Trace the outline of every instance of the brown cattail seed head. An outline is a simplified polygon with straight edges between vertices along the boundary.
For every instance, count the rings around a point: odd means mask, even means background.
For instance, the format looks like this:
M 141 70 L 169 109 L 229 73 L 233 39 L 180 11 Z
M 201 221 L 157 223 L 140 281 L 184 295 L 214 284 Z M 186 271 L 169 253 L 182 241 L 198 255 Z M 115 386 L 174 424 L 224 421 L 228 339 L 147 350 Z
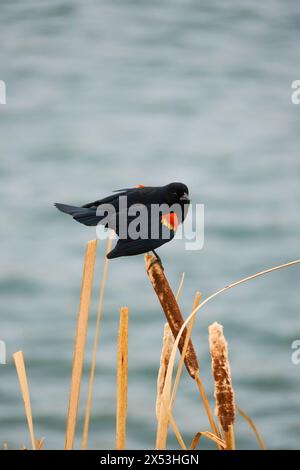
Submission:
M 215 384 L 215 396 L 216 406 L 215 413 L 219 420 L 224 431 L 228 431 L 228 427 L 234 423 L 235 417 L 235 402 L 234 391 L 232 386 L 231 375 L 228 357 L 228 349 L 227 342 L 223 334 L 223 326 L 216 322 L 209 326 L 209 336 L 210 350 L 212 362 L 212 368 Z

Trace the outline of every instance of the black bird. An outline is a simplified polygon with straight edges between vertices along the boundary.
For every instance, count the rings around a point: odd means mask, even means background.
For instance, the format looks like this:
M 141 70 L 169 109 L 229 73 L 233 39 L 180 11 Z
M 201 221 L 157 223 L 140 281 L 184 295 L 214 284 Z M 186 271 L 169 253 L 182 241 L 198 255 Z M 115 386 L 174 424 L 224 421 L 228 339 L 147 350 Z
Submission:
M 174 238 L 178 225 L 183 222 L 186 216 L 190 201 L 188 187 L 182 183 L 172 183 L 161 187 L 139 186 L 116 191 L 110 196 L 84 205 L 80 207 L 57 203 L 55 205 L 59 210 L 71 215 L 77 221 L 88 226 L 95 226 L 100 224 L 115 231 L 119 239 L 114 249 L 107 255 L 108 259 L 140 254 L 152 251 L 161 265 L 161 261 L 155 250 L 162 245 Z

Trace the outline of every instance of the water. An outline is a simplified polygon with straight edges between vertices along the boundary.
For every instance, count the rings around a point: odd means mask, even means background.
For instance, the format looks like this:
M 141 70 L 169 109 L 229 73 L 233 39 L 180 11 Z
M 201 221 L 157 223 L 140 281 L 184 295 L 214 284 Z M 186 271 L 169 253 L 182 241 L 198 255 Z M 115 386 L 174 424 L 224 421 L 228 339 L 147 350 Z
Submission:
M 187 274 L 181 303 L 184 313 L 189 313 L 196 290 L 201 290 L 205 296 L 234 280 L 273 265 L 299 258 L 299 133 L 300 107 L 291 103 L 291 82 L 299 78 L 299 42 L 300 8 L 297 0 L 267 2 L 151 1 L 42 1 L 13 2 L 1 1 L 0 79 L 7 83 L 7 106 L 1 106 L 0 173 L 1 222 L 1 270 L 0 274 L 1 338 L 7 343 L 8 365 L 1 366 L 0 407 L 0 442 L 7 441 L 12 448 L 29 443 L 23 407 L 11 354 L 21 348 L 25 354 L 37 436 L 46 436 L 45 448 L 63 448 L 75 326 L 85 242 L 94 237 L 94 230 L 76 224 L 53 209 L 53 201 L 83 203 L 108 194 L 111 190 L 137 184 L 164 184 L 175 180 L 187 183 L 194 201 L 205 203 L 205 246 L 201 252 L 186 252 L 183 243 L 173 242 L 160 249 L 171 285 L 176 289 L 183 271 Z M 212 385 L 208 352 L 207 327 L 215 319 L 223 324 L 230 347 L 230 357 L 237 402 L 254 420 L 269 448 L 295 448 L 299 447 L 300 368 L 291 364 L 291 342 L 299 337 L 299 268 L 295 267 L 234 289 L 208 305 L 200 314 L 193 334 L 207 391 L 211 397 Z M 144 272 L 143 257 L 114 260 L 110 264 L 101 331 L 89 442 L 90 448 L 114 448 L 116 339 L 119 307 L 128 304 L 130 311 L 128 448 L 153 448 L 155 433 L 155 390 L 164 318 Z M 185 441 L 189 443 L 197 431 L 209 428 L 194 385 L 184 373 L 174 413 Z M 99 251 L 79 421 L 77 447 L 80 441 L 102 262 L 104 244 Z M 237 422 L 237 441 L 239 448 L 257 448 L 254 435 L 241 418 Z M 177 447 L 171 431 L 170 446 Z

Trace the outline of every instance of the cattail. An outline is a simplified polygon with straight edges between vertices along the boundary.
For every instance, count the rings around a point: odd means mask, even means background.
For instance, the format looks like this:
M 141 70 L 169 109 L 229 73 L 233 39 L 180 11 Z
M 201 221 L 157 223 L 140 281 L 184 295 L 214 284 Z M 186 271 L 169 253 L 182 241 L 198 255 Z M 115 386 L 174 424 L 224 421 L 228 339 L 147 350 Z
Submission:
M 158 263 L 153 263 L 155 257 L 147 253 L 145 256 L 146 269 L 151 282 L 160 302 L 175 339 L 184 322 L 184 320 L 177 302 L 172 290 L 171 289 L 167 279 L 161 267 Z M 199 371 L 199 366 L 195 351 L 191 340 L 189 340 L 185 356 L 185 365 L 191 377 L 195 379 Z M 179 349 L 181 353 L 183 349 L 187 330 L 185 329 L 179 341 Z
M 223 326 L 216 322 L 209 326 L 209 336 L 210 350 L 212 362 L 212 368 L 215 384 L 215 396 L 216 406 L 215 413 L 218 418 L 225 435 L 225 439 L 227 444 L 227 448 L 234 448 L 233 426 L 235 419 L 235 402 L 234 391 L 232 386 L 231 375 L 228 357 L 228 349 L 227 342 L 223 334 Z

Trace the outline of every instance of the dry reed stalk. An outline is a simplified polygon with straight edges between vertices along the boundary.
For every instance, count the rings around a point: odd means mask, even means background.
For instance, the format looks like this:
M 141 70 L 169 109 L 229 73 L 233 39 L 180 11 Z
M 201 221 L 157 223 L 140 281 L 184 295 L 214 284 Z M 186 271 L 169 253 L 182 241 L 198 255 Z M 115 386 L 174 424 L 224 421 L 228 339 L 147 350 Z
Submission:
M 165 401 L 170 397 L 170 381 L 166 381 L 164 385 L 163 392 L 161 399 L 161 405 L 159 411 L 156 439 L 155 450 L 165 450 L 166 446 L 169 423 L 170 423 L 172 427 L 179 444 L 182 449 L 186 450 L 187 448 L 181 435 L 179 429 L 173 416 L 171 412 L 170 407 L 169 401 Z
M 221 438 L 221 436 L 217 427 L 214 420 L 213 416 L 207 396 L 203 385 L 202 379 L 201 379 L 199 374 L 198 374 L 195 379 L 197 384 L 200 395 L 202 399 L 203 403 L 208 419 L 209 422 L 214 435 L 217 437 Z
M 106 255 L 104 259 L 104 264 L 101 282 L 97 315 L 95 330 L 92 359 L 91 363 L 90 376 L 88 388 L 88 394 L 86 406 L 85 417 L 82 438 L 81 449 L 87 449 L 88 440 L 89 424 L 91 411 L 92 399 L 92 391 L 94 382 L 96 362 L 97 354 L 97 350 L 99 339 L 100 329 L 100 325 L 102 314 L 103 301 L 106 282 L 108 266 L 108 260 Z M 112 238 L 111 235 L 108 239 L 107 245 L 106 254 L 111 250 L 112 242 Z
M 43 438 L 39 438 L 36 442 L 36 449 L 38 450 L 42 450 L 42 449 L 44 442 L 44 438 L 42 437 Z
M 214 434 L 208 431 L 204 431 L 206 432 L 198 432 L 193 439 L 193 440 L 189 448 L 191 450 L 195 450 L 196 447 L 202 436 L 206 437 L 207 438 L 215 443 L 219 449 L 225 449 L 226 445 L 225 441 L 221 439 Z
M 179 343 L 186 328 L 190 321 L 197 313 L 203 307 L 212 300 L 221 294 L 231 289 L 249 281 L 272 272 L 296 265 L 300 263 L 300 259 L 287 263 L 259 272 L 255 274 L 241 279 L 219 290 L 208 297 L 197 306 L 185 320 L 178 333 L 175 340 L 170 358 L 167 372 L 166 377 L 166 384 L 171 385 L 172 378 L 175 362 L 176 354 Z M 164 403 L 167 403 L 170 392 L 170 387 L 165 387 L 163 397 Z M 201 381 L 198 381 L 198 386 L 200 391 L 201 385 Z M 216 433 L 216 435 L 219 435 L 218 429 Z
M 65 450 L 73 450 L 77 418 L 83 367 L 85 351 L 85 346 L 88 324 L 90 304 L 93 284 L 95 260 L 96 258 L 97 244 L 97 240 L 92 240 L 87 243 L 84 263 L 80 301 L 77 323 L 74 350 L 72 376 L 71 381 L 68 412 L 66 429 Z
M 225 432 L 225 436 L 226 450 L 236 450 L 235 439 L 234 426 L 229 424 L 227 432 L 226 430 Z
M 228 355 L 228 345 L 223 333 L 223 326 L 215 322 L 209 326 L 209 340 L 213 374 L 215 386 L 215 398 L 216 406 L 215 413 L 218 418 L 225 435 L 226 449 L 231 450 L 235 449 L 235 445 L 233 425 L 234 425 L 236 411 L 235 404 L 235 397 L 232 385 L 231 374 Z
M 238 411 L 241 416 L 246 420 L 253 431 L 262 450 L 266 450 L 266 448 L 265 444 L 258 431 L 252 419 L 239 407 L 238 406 Z
M 188 344 L 191 334 L 192 329 L 194 324 L 195 318 L 192 318 L 191 322 L 188 324 L 187 328 L 187 332 L 181 356 L 179 362 L 174 382 L 171 399 L 171 408 L 173 405 L 175 400 L 178 387 L 183 367 L 184 358 L 185 356 Z M 194 300 L 192 311 L 199 305 L 202 296 L 201 292 L 196 292 L 196 294 Z M 169 358 L 171 353 L 170 351 Z
M 185 273 L 183 272 L 181 276 L 181 278 L 177 292 L 176 297 L 175 297 L 177 302 L 178 302 L 182 292 L 185 276 Z
M 175 339 L 184 321 L 180 309 L 162 268 L 158 263 L 153 263 L 155 257 L 150 254 L 146 254 L 145 257 L 146 269 L 147 273 L 163 309 L 167 320 L 170 326 L 170 327 Z M 199 367 L 195 351 L 191 340 L 189 340 L 185 357 L 184 359 L 186 367 L 191 377 L 194 378 L 199 370 Z M 186 335 L 186 328 L 179 342 L 179 350 L 182 352 Z
M 165 382 L 166 374 L 170 356 L 174 342 L 174 337 L 172 332 L 168 323 L 165 323 L 164 327 L 163 342 L 162 350 L 160 360 L 160 364 L 158 376 L 157 381 L 157 389 L 156 410 L 156 414 L 158 420 L 159 418 L 160 410 L 162 399 L 162 395 Z
M 3 450 L 8 450 L 8 444 L 9 443 L 5 442 L 3 444 Z
M 156 448 L 162 449 L 166 448 L 168 430 L 169 426 L 169 416 L 165 406 L 163 406 L 161 410 L 162 399 L 164 388 L 166 375 L 169 359 L 174 341 L 174 337 L 172 332 L 168 323 L 164 326 L 163 343 L 160 361 L 160 365 L 158 374 L 157 385 L 156 414 L 158 423 L 157 422 L 156 443 Z M 178 302 L 182 291 L 185 275 L 183 272 L 176 295 L 176 301 Z M 172 422 L 173 428 L 179 442 L 182 448 L 183 443 L 178 429 L 173 420 Z
M 18 351 L 13 354 L 13 357 L 15 364 L 20 385 L 22 396 L 24 402 L 26 415 L 29 431 L 31 441 L 32 449 L 36 451 L 36 445 L 34 432 L 33 425 L 32 413 L 31 408 L 30 397 L 28 384 L 25 366 L 24 357 L 22 351 Z
M 183 364 L 183 359 L 184 359 L 188 343 L 194 323 L 195 317 L 193 317 L 190 322 L 187 326 L 187 334 L 185 339 L 183 348 L 178 367 L 174 382 L 171 398 L 170 408 L 169 411 L 172 412 L 172 408 L 174 404 L 179 383 L 180 377 L 182 372 Z M 205 410 L 208 417 L 209 422 L 215 436 L 219 439 L 220 435 L 214 421 L 213 417 L 207 397 L 205 391 L 202 381 L 198 372 L 195 378 L 200 394 L 202 398 Z M 192 311 L 198 306 L 202 295 L 200 292 L 197 292 L 195 296 L 194 302 L 193 306 Z
M 166 374 L 170 356 L 174 342 L 174 337 L 172 332 L 168 323 L 166 323 L 164 329 L 163 344 L 161 356 L 160 361 L 160 365 L 157 383 L 157 389 L 156 412 L 157 420 L 156 445 L 156 449 L 162 450 L 166 448 L 169 420 L 168 414 L 165 406 L 162 406 L 162 400 L 165 384 Z
M 122 307 L 120 311 L 120 316 L 118 340 L 117 365 L 117 401 L 116 424 L 116 450 L 124 450 L 126 445 L 126 428 L 127 406 L 127 393 L 128 371 L 128 307 Z

